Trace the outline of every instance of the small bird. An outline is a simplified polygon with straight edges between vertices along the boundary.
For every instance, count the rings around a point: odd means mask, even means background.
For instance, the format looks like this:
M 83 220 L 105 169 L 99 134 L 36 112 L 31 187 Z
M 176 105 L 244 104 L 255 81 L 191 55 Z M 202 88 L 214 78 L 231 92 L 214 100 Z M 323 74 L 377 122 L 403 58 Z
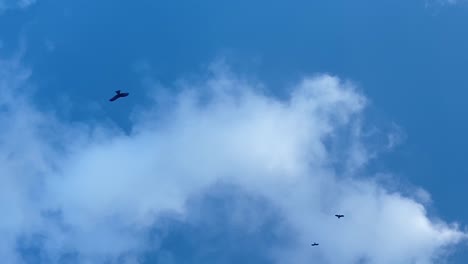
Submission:
M 335 215 L 339 220 L 341 217 L 344 217 L 344 215 L 337 215 L 339 214 Z
M 312 243 L 314 244 L 311 244 L 311 246 L 318 246 L 320 244 L 316 243 Z
M 121 93 L 121 90 L 114 91 L 116 92 L 116 96 L 115 94 L 109 101 L 113 102 L 114 101 L 122 97 L 125 97 L 129 95 L 129 93 Z

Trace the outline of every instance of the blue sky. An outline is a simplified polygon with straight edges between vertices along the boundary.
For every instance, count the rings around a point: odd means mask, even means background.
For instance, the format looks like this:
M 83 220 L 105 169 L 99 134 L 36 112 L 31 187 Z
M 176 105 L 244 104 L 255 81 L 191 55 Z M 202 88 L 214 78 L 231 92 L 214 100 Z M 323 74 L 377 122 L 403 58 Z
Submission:
M 5 206 L 2 210 L 11 216 L 0 228 L 0 233 L 10 241 L 0 245 L 0 255 L 17 263 L 102 263 L 106 260 L 114 263 L 274 263 L 286 259 L 301 263 L 315 259 L 323 263 L 412 263 L 466 262 L 466 245 L 458 243 L 468 221 L 468 213 L 464 208 L 466 176 L 467 123 L 465 70 L 468 65 L 467 6 L 464 2 L 427 1 L 254 1 L 137 1 L 0 1 L 0 75 L 3 132 L 0 146 L 3 182 L 5 195 L 1 198 L 19 206 Z M 357 237 L 343 229 L 343 241 L 363 240 L 352 250 L 336 242 L 338 232 L 329 237 L 321 231 L 337 232 L 332 216 L 339 208 L 346 211 L 343 226 L 364 235 Z M 428 219 L 424 231 L 405 238 L 410 230 L 421 230 L 411 224 L 413 219 Z M 379 233 L 385 228 L 405 239 L 408 250 L 393 245 L 402 242 Z M 130 96 L 111 104 L 107 101 L 118 88 L 130 92 Z M 308 247 L 307 237 L 321 239 L 318 249 Z M 125 161 L 120 170 L 105 167 Z M 382 242 L 382 248 L 369 248 L 377 239 Z M 382 213 L 382 219 L 372 222 L 372 214 Z M 400 225 L 401 219 L 408 219 L 408 231 Z M 358 218 L 354 213 L 368 214 L 369 219 Z M 283 200 L 274 197 L 298 192 Z M 368 203 L 368 212 L 355 206 Z M 439 220 L 448 225 L 438 230 Z M 447 250 L 454 254 L 439 255 Z

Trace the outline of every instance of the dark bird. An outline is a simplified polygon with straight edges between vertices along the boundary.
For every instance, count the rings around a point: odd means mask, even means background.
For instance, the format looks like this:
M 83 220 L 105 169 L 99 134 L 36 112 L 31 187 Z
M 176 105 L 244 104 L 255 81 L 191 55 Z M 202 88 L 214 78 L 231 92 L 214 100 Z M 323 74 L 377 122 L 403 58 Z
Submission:
M 122 93 L 120 92 L 122 91 L 118 90 L 114 92 L 116 92 L 116 96 L 115 94 L 109 101 L 112 101 L 110 102 L 117 100 L 118 98 L 125 97 L 129 95 L 129 93 Z
M 312 243 L 314 244 L 311 244 L 311 246 L 318 246 L 320 244 L 316 243 Z
M 341 217 L 344 217 L 344 215 L 337 215 L 339 214 L 335 215 L 339 220 Z

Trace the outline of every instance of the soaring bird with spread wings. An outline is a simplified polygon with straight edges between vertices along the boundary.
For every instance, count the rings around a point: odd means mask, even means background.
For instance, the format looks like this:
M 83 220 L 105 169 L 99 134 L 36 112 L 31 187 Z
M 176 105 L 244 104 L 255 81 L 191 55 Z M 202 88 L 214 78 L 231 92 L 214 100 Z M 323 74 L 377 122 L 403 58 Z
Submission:
M 344 215 L 337 215 L 339 214 L 335 215 L 339 220 L 341 217 L 344 217 Z
M 318 246 L 320 244 L 316 243 L 312 243 L 314 244 L 311 244 L 311 246 Z
M 123 93 L 119 90 L 115 91 L 116 92 L 116 96 L 115 94 L 109 101 L 113 102 L 114 101 L 122 97 L 125 97 L 129 95 L 129 93 Z

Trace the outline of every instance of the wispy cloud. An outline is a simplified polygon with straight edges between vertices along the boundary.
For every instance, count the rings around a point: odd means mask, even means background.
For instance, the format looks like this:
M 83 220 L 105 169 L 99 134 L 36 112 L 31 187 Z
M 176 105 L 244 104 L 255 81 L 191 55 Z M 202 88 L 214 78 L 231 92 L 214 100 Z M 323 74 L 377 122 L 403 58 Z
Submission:
M 467 3 L 466 0 L 425 0 L 425 5 L 427 8 L 430 7 L 450 6 L 456 6 L 461 4 L 465 4 Z
M 58 120 L 53 114 L 41 111 L 30 101 L 28 73 L 17 60 L 0 61 L 0 122 L 6 126 L 0 131 L 0 236 L 0 258 L 6 263 L 16 263 L 29 254 L 55 264 L 65 258 L 74 258 L 83 263 L 101 263 L 106 260 L 134 263 L 145 260 L 139 257 L 145 252 L 154 252 L 162 263 L 172 263 L 177 256 L 164 242 L 171 238 L 169 228 L 172 224 L 164 225 L 161 219 L 168 219 L 194 236 L 206 234 L 220 226 L 215 220 L 221 216 L 214 213 L 217 209 L 227 213 L 231 223 L 221 226 L 248 234 L 266 232 L 287 238 L 287 244 L 255 245 L 272 263 L 302 263 L 315 260 L 325 263 L 438 263 L 437 258 L 443 258 L 447 249 L 466 236 L 456 225 L 428 217 L 423 204 L 396 191 L 391 191 L 370 176 L 339 172 L 350 168 L 359 173 L 371 155 L 361 134 L 354 131 L 362 125 L 366 99 L 353 84 L 329 75 L 317 75 L 305 78 L 294 86 L 289 97 L 281 99 L 270 96 L 261 84 L 242 79 L 223 67 L 215 67 L 202 81 L 179 81 L 176 94 L 169 89 L 154 107 L 135 113 L 132 133 L 126 134 L 114 127 Z M 214 189 L 222 197 L 231 190 L 238 189 L 236 199 L 208 206 L 204 197 Z M 212 256 L 220 253 L 225 244 L 202 241 L 211 248 L 194 248 Z M 157 244 L 149 244 L 147 238 L 155 230 L 160 230 Z M 343 213 L 346 218 L 338 220 L 333 217 L 334 213 Z M 313 240 L 321 244 L 316 248 L 308 247 Z M 31 246 L 41 253 L 28 253 Z M 202 226 L 205 232 L 197 232 L 195 226 Z M 231 247 L 237 247 L 234 235 Z M 180 234 L 179 239 L 190 239 Z
M 36 3 L 36 0 L 0 0 L 0 16 L 2 12 L 8 9 L 23 9 L 28 7 Z

